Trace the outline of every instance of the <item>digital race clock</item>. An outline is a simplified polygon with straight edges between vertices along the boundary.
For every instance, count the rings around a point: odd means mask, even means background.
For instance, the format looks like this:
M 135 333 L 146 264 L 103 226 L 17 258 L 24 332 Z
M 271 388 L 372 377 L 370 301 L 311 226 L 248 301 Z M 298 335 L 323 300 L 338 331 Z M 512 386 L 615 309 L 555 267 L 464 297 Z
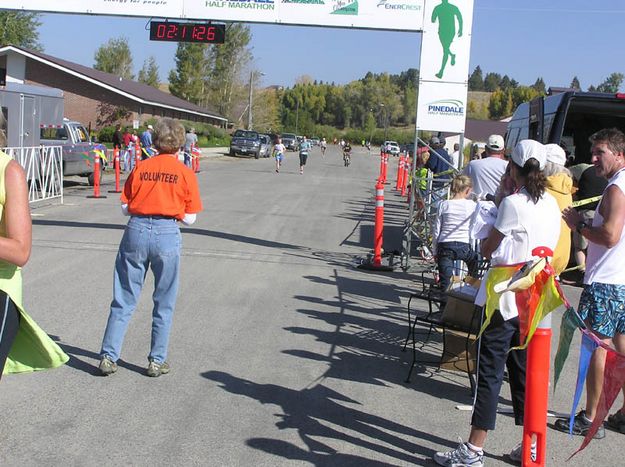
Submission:
M 184 42 L 191 42 L 217 44 L 224 44 L 225 36 L 225 24 L 199 23 L 182 23 L 167 21 L 150 21 L 150 40 L 161 41 Z

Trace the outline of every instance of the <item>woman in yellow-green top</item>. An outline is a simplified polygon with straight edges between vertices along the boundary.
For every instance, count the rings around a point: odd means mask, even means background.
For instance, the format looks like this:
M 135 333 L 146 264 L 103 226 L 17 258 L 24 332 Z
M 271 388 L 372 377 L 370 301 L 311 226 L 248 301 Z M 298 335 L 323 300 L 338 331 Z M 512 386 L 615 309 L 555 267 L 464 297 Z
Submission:
M 0 374 L 24 372 L 56 367 L 66 362 L 68 357 L 36 324 L 25 312 L 22 305 L 22 288 L 21 267 L 29 260 L 32 240 L 32 226 L 28 201 L 28 194 L 25 174 L 21 166 L 0 150 Z M 3 130 L 5 120 L 0 111 L 0 147 L 6 146 L 6 139 Z

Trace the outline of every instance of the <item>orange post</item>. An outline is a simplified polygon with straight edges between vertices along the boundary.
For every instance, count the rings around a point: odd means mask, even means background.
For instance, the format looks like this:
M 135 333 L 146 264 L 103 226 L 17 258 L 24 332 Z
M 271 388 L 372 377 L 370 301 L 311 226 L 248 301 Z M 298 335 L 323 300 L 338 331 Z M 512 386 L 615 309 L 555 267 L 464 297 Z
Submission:
M 404 163 L 404 157 L 403 153 L 399 155 L 398 166 L 396 181 L 396 185 L 395 188 L 396 190 L 400 190 L 403 179 Z
M 379 175 L 378 179 L 383 179 L 384 169 L 384 153 L 385 152 L 381 151 L 380 156 L 380 164 Z
M 374 241 L 374 251 L 373 266 L 381 266 L 381 252 L 383 244 L 384 213 L 384 185 L 382 180 L 379 178 L 376 184 L 375 211 Z
M 139 143 L 138 142 L 135 146 L 135 166 L 136 168 L 139 164 L 141 160 L 141 147 Z
M 195 173 L 199 173 L 200 171 L 200 166 L 199 153 L 198 149 L 195 144 L 194 142 L 191 149 L 192 153 L 192 167 Z
M 409 175 L 411 170 L 412 164 L 410 157 L 407 157 L 407 160 L 405 160 L 404 165 L 405 171 L 404 169 L 403 180 L 401 190 L 401 195 L 402 197 L 407 195 L 407 190 L 409 179 Z
M 120 152 L 119 148 L 115 148 L 113 152 L 113 158 L 115 174 L 115 190 L 109 190 L 109 193 L 121 193 L 120 186 Z
M 94 185 L 94 190 L 93 195 L 87 196 L 87 198 L 105 198 L 107 197 L 100 194 L 100 169 L 101 165 L 100 156 L 97 151 L 94 155 L 93 173 Z
M 382 182 L 386 184 L 386 177 L 388 173 L 388 154 L 384 152 L 384 156 L 382 156 Z
M 546 466 L 546 437 L 550 362 L 549 362 L 552 332 L 551 327 L 551 319 L 548 315 L 539 325 L 528 346 L 527 355 L 526 388 L 523 435 L 522 466 Z M 531 451 L 534 438 L 536 443 L 536 458 L 532 459 Z

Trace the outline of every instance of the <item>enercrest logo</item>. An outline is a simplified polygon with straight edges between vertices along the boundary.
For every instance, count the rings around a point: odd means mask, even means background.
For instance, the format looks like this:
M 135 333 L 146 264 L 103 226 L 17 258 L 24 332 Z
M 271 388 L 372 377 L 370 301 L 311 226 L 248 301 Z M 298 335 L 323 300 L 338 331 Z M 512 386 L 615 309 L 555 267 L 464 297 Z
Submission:
M 451 116 L 460 116 L 464 115 L 464 109 L 462 101 L 450 99 L 444 99 L 440 100 L 434 101 L 427 104 L 427 110 L 428 114 L 432 115 Z
M 378 8 L 381 7 L 388 10 L 419 11 L 420 11 L 422 7 L 421 5 L 407 3 L 405 0 L 379 0 L 377 6 Z

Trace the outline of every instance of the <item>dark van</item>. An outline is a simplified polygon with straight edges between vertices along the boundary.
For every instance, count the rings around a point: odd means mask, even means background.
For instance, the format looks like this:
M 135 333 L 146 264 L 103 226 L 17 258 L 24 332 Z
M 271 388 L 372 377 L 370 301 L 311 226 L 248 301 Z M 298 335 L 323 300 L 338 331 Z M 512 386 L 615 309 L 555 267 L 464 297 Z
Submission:
M 588 138 L 599 129 L 616 127 L 625 132 L 625 94 L 618 93 L 614 94 L 591 92 L 584 92 L 572 90 L 552 95 L 540 97 L 520 105 L 514 113 L 508 125 L 506 135 L 506 152 L 510 154 L 517 142 L 523 139 L 533 139 L 545 144 L 550 143 L 560 144 L 576 163 L 590 163 L 590 145 Z

